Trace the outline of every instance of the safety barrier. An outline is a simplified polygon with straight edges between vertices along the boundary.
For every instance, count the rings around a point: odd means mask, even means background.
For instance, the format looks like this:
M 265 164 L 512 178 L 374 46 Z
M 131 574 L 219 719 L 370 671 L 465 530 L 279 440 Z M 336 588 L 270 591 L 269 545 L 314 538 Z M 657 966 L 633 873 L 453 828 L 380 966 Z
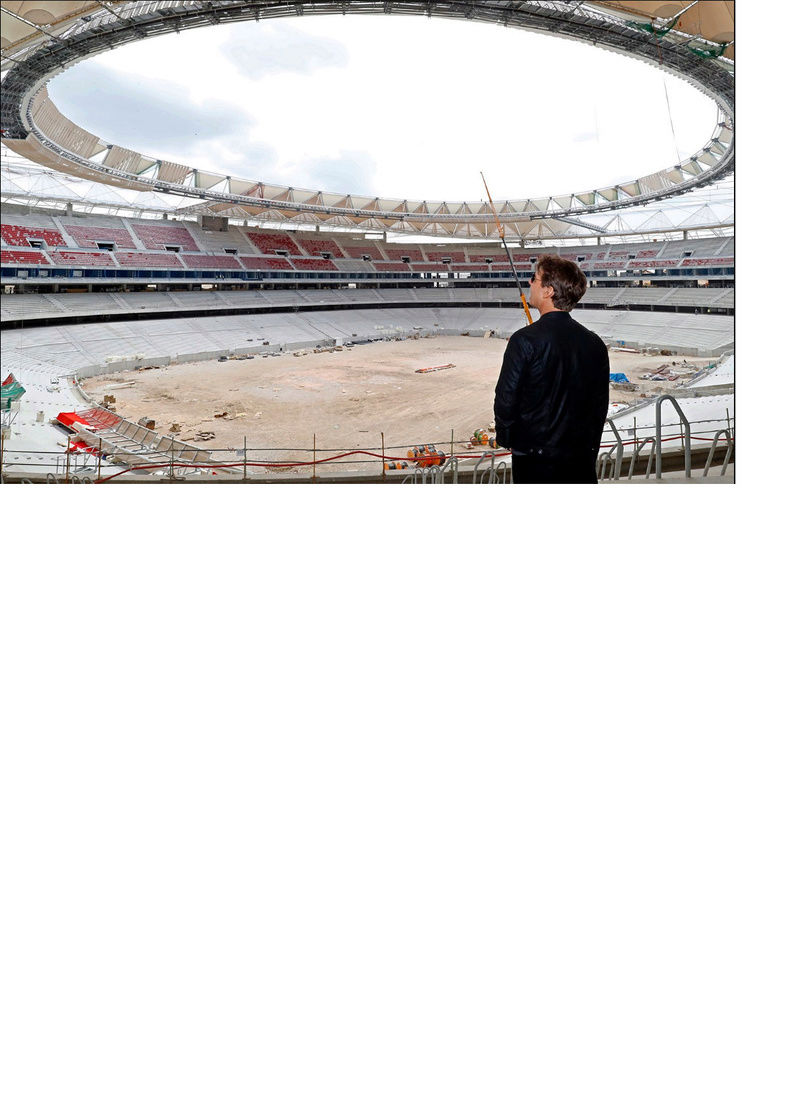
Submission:
M 703 477 L 707 477 L 722 437 L 727 442 L 727 449 L 722 464 L 721 475 L 724 476 L 734 451 L 734 432 L 727 418 L 727 424 L 717 429 L 708 429 L 709 423 L 716 423 L 720 419 L 700 419 L 694 423 L 694 432 L 691 423 L 675 398 L 667 393 L 658 399 L 655 410 L 655 427 L 640 426 L 637 433 L 634 423 L 634 441 L 622 441 L 612 419 L 607 422 L 615 436 L 616 446 L 604 449 L 598 456 L 597 471 L 599 481 L 620 479 L 625 449 L 632 445 L 626 479 L 631 480 L 635 474 L 640 457 L 645 449 L 649 449 L 644 478 L 649 479 L 655 462 L 657 480 L 662 479 L 665 446 L 669 442 L 680 441 L 684 475 L 691 480 L 692 472 L 692 455 L 703 451 L 702 446 L 710 440 L 711 444 L 705 462 Z M 661 411 L 664 402 L 671 402 L 676 411 L 679 421 L 666 427 L 662 420 Z M 612 475 L 607 475 L 613 453 L 617 454 L 617 462 Z M 653 435 L 641 436 L 642 431 L 653 429 Z M 678 429 L 678 434 L 664 431 Z
M 733 451 L 734 446 L 732 434 L 729 429 L 721 429 L 716 433 L 712 443 L 704 469 L 703 476 L 707 476 L 713 459 L 716 448 L 720 438 L 725 437 L 727 441 L 728 447 L 722 464 L 721 473 L 724 476 Z
M 511 471 L 506 459 L 497 459 L 501 456 L 506 458 L 509 454 L 493 452 L 487 452 L 482 455 L 475 466 L 473 474 L 473 483 L 486 483 L 493 484 L 511 482 Z M 487 460 L 488 466 L 482 467 Z
M 614 435 L 616 441 L 616 445 L 614 449 L 603 452 L 599 454 L 597 464 L 598 479 L 602 481 L 605 477 L 606 468 L 610 463 L 612 455 L 616 457 L 614 466 L 613 479 L 618 481 L 621 474 L 622 462 L 624 451 L 624 444 L 616 426 L 612 419 L 608 419 L 606 423 L 611 429 Z
M 691 426 L 684 412 L 673 395 L 665 394 L 658 398 L 655 409 L 656 425 L 656 479 L 660 480 L 662 476 L 662 460 L 661 411 L 665 402 L 670 402 L 678 414 L 684 435 L 685 474 L 687 479 L 691 479 Z
M 650 449 L 644 478 L 649 479 L 654 461 L 656 442 L 654 437 L 646 437 L 634 447 L 634 452 L 632 453 L 628 472 L 628 480 L 632 479 L 637 461 L 640 454 L 648 444 Z
M 408 456 L 418 445 L 386 445 L 383 437 L 379 446 L 327 449 L 318 446 L 314 436 L 312 448 L 255 448 L 244 439 L 241 447 L 199 448 L 122 420 L 115 430 L 77 431 L 67 437 L 66 450 L 35 451 L 14 448 L 13 438 L 4 439 L 0 454 L 0 480 L 32 479 L 51 482 L 105 482 L 155 481 L 264 482 L 280 478 L 290 482 L 396 482 L 416 484 L 511 483 L 511 456 L 506 450 L 472 451 L 467 442 L 431 442 L 429 456 L 414 460 Z M 676 468 L 676 455 L 670 446 L 683 442 L 678 457 L 685 471 L 693 463 L 707 477 L 713 461 L 721 462 L 723 476 L 732 460 L 735 446 L 733 427 L 719 426 L 719 419 L 701 419 L 691 425 L 685 417 L 680 422 L 639 427 L 632 439 L 622 437 L 613 419 L 607 422 L 613 440 L 603 442 L 596 469 L 600 482 L 630 480 L 637 474 L 649 479 L 660 454 L 662 471 Z

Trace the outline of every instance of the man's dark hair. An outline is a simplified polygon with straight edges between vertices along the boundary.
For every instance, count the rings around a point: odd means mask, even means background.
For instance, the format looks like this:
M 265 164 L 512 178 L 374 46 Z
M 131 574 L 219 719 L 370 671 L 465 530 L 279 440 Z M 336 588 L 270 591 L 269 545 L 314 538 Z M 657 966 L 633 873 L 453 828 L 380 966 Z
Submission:
M 560 310 L 571 311 L 582 298 L 587 288 L 587 280 L 585 275 L 576 263 L 553 254 L 546 254 L 538 257 L 536 261 L 536 271 L 540 276 L 542 286 L 549 286 L 553 288 L 553 305 Z

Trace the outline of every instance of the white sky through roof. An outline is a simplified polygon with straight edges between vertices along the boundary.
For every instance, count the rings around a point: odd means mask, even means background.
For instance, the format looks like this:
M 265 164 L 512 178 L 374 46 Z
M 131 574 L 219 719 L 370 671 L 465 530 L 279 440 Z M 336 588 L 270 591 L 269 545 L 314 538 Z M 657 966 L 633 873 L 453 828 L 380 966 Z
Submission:
M 704 94 L 646 64 L 586 45 L 537 34 L 454 20 L 350 15 L 273 20 L 194 30 L 124 47 L 73 68 L 50 83 L 53 101 L 67 115 L 103 139 L 205 170 L 227 172 L 274 183 L 372 195 L 476 200 L 483 195 L 479 171 L 484 170 L 495 197 L 521 198 L 609 185 L 669 166 L 700 148 L 713 131 L 717 108 Z

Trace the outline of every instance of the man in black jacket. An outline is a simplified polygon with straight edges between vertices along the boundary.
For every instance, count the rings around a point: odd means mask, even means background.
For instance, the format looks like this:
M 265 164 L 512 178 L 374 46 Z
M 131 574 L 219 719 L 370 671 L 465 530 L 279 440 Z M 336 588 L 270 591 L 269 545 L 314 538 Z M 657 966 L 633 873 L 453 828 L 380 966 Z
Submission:
M 496 388 L 494 409 L 498 444 L 512 450 L 512 476 L 514 483 L 597 483 L 596 462 L 609 403 L 609 361 L 607 348 L 601 338 L 574 320 L 569 313 L 585 294 L 587 278 L 576 264 L 553 254 L 538 257 L 534 276 L 530 281 L 530 305 L 540 313 L 539 320 L 510 336 Z

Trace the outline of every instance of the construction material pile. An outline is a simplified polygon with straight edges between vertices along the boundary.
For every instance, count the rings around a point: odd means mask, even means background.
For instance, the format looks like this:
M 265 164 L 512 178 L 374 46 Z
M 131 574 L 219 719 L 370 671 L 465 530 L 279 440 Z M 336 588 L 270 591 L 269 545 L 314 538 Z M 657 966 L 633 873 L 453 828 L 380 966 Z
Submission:
M 490 430 L 484 429 L 479 429 L 475 430 L 469 442 L 470 447 L 481 447 L 485 446 L 494 449 L 498 449 L 498 444 L 494 432 L 493 425 Z
M 404 470 L 414 465 L 419 468 L 427 468 L 444 464 L 446 457 L 445 453 L 439 450 L 432 444 L 415 446 L 407 451 L 408 460 L 389 461 L 384 464 L 384 471 Z

